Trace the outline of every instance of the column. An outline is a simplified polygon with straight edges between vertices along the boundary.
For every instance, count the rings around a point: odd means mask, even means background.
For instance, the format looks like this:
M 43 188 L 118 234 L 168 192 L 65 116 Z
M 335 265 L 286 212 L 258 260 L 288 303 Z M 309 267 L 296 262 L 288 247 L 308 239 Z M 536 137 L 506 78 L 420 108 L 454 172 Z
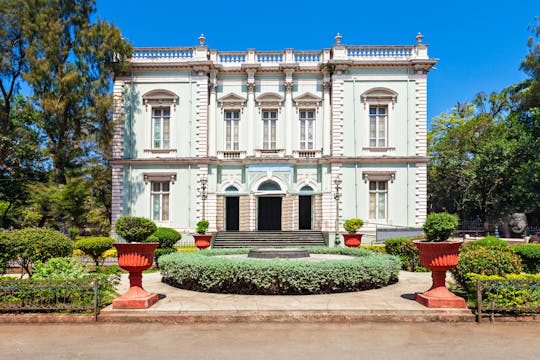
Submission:
M 326 74 L 323 81 L 323 155 L 330 155 L 331 145 L 331 113 L 330 90 L 330 82 Z
M 208 156 L 212 157 L 216 156 L 216 103 L 217 105 L 216 99 L 217 85 L 216 72 L 210 74 L 209 85 L 209 100 L 208 119 L 209 117 L 208 126 Z
M 287 81 L 289 82 L 285 82 L 285 120 L 284 124 L 285 138 L 285 155 L 292 155 L 293 146 L 292 141 L 292 133 L 294 121 L 293 116 L 292 101 L 292 97 L 293 85 L 292 81 Z
M 254 140 L 255 110 L 255 82 L 248 82 L 247 87 L 248 91 L 247 104 L 247 133 L 248 131 L 247 138 L 247 156 L 254 156 Z

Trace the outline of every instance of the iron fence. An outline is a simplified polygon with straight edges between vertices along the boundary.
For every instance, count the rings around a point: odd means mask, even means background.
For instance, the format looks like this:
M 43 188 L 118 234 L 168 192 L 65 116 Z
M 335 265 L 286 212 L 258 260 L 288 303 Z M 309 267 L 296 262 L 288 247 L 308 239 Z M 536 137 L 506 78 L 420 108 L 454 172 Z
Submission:
M 0 280 L 0 312 L 92 312 L 96 321 L 98 313 L 98 279 L 70 280 L 40 280 L 24 279 L 4 278 Z
M 515 314 L 519 315 L 540 314 L 540 279 L 524 278 L 526 279 L 478 279 L 476 285 L 477 321 L 481 322 L 482 316 L 487 315 L 493 321 L 495 314 Z

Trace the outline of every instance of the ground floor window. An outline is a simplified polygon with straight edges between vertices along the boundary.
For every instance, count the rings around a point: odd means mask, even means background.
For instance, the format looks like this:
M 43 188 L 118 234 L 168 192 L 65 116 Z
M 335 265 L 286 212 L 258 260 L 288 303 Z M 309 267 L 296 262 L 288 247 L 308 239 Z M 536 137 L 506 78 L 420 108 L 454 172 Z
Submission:
M 152 220 L 157 221 L 169 221 L 169 204 L 170 186 L 169 182 L 152 182 L 151 194 L 152 212 Z
M 385 220 L 387 215 L 387 209 L 388 181 L 369 181 L 369 219 Z

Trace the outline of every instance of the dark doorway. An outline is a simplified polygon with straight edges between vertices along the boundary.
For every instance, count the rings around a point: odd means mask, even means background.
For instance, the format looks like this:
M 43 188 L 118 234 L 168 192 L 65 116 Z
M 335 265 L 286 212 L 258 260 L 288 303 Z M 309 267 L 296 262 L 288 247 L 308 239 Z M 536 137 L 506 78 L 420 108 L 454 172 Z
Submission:
M 312 226 L 311 219 L 312 221 L 312 196 L 299 196 L 299 230 L 311 230 Z
M 239 197 L 226 197 L 226 231 L 239 231 Z
M 281 223 L 282 201 L 282 197 L 259 197 L 258 202 L 258 230 L 281 230 Z

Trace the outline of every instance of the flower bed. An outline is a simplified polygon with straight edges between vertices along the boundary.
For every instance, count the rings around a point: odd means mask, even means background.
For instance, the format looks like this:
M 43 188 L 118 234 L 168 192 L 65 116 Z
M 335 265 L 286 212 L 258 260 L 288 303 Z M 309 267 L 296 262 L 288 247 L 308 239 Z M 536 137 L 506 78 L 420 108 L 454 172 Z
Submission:
M 383 287 L 397 281 L 401 263 L 398 257 L 381 254 L 376 254 L 368 250 L 344 248 L 321 248 L 309 248 L 311 254 L 336 254 L 354 256 L 349 260 L 331 260 L 316 262 L 277 259 L 267 260 L 215 257 L 219 255 L 248 254 L 249 249 L 207 250 L 195 253 L 178 253 L 161 256 L 159 263 L 163 282 L 176 287 L 189 290 L 219 293 L 280 295 L 303 294 L 318 294 L 357 291 Z

